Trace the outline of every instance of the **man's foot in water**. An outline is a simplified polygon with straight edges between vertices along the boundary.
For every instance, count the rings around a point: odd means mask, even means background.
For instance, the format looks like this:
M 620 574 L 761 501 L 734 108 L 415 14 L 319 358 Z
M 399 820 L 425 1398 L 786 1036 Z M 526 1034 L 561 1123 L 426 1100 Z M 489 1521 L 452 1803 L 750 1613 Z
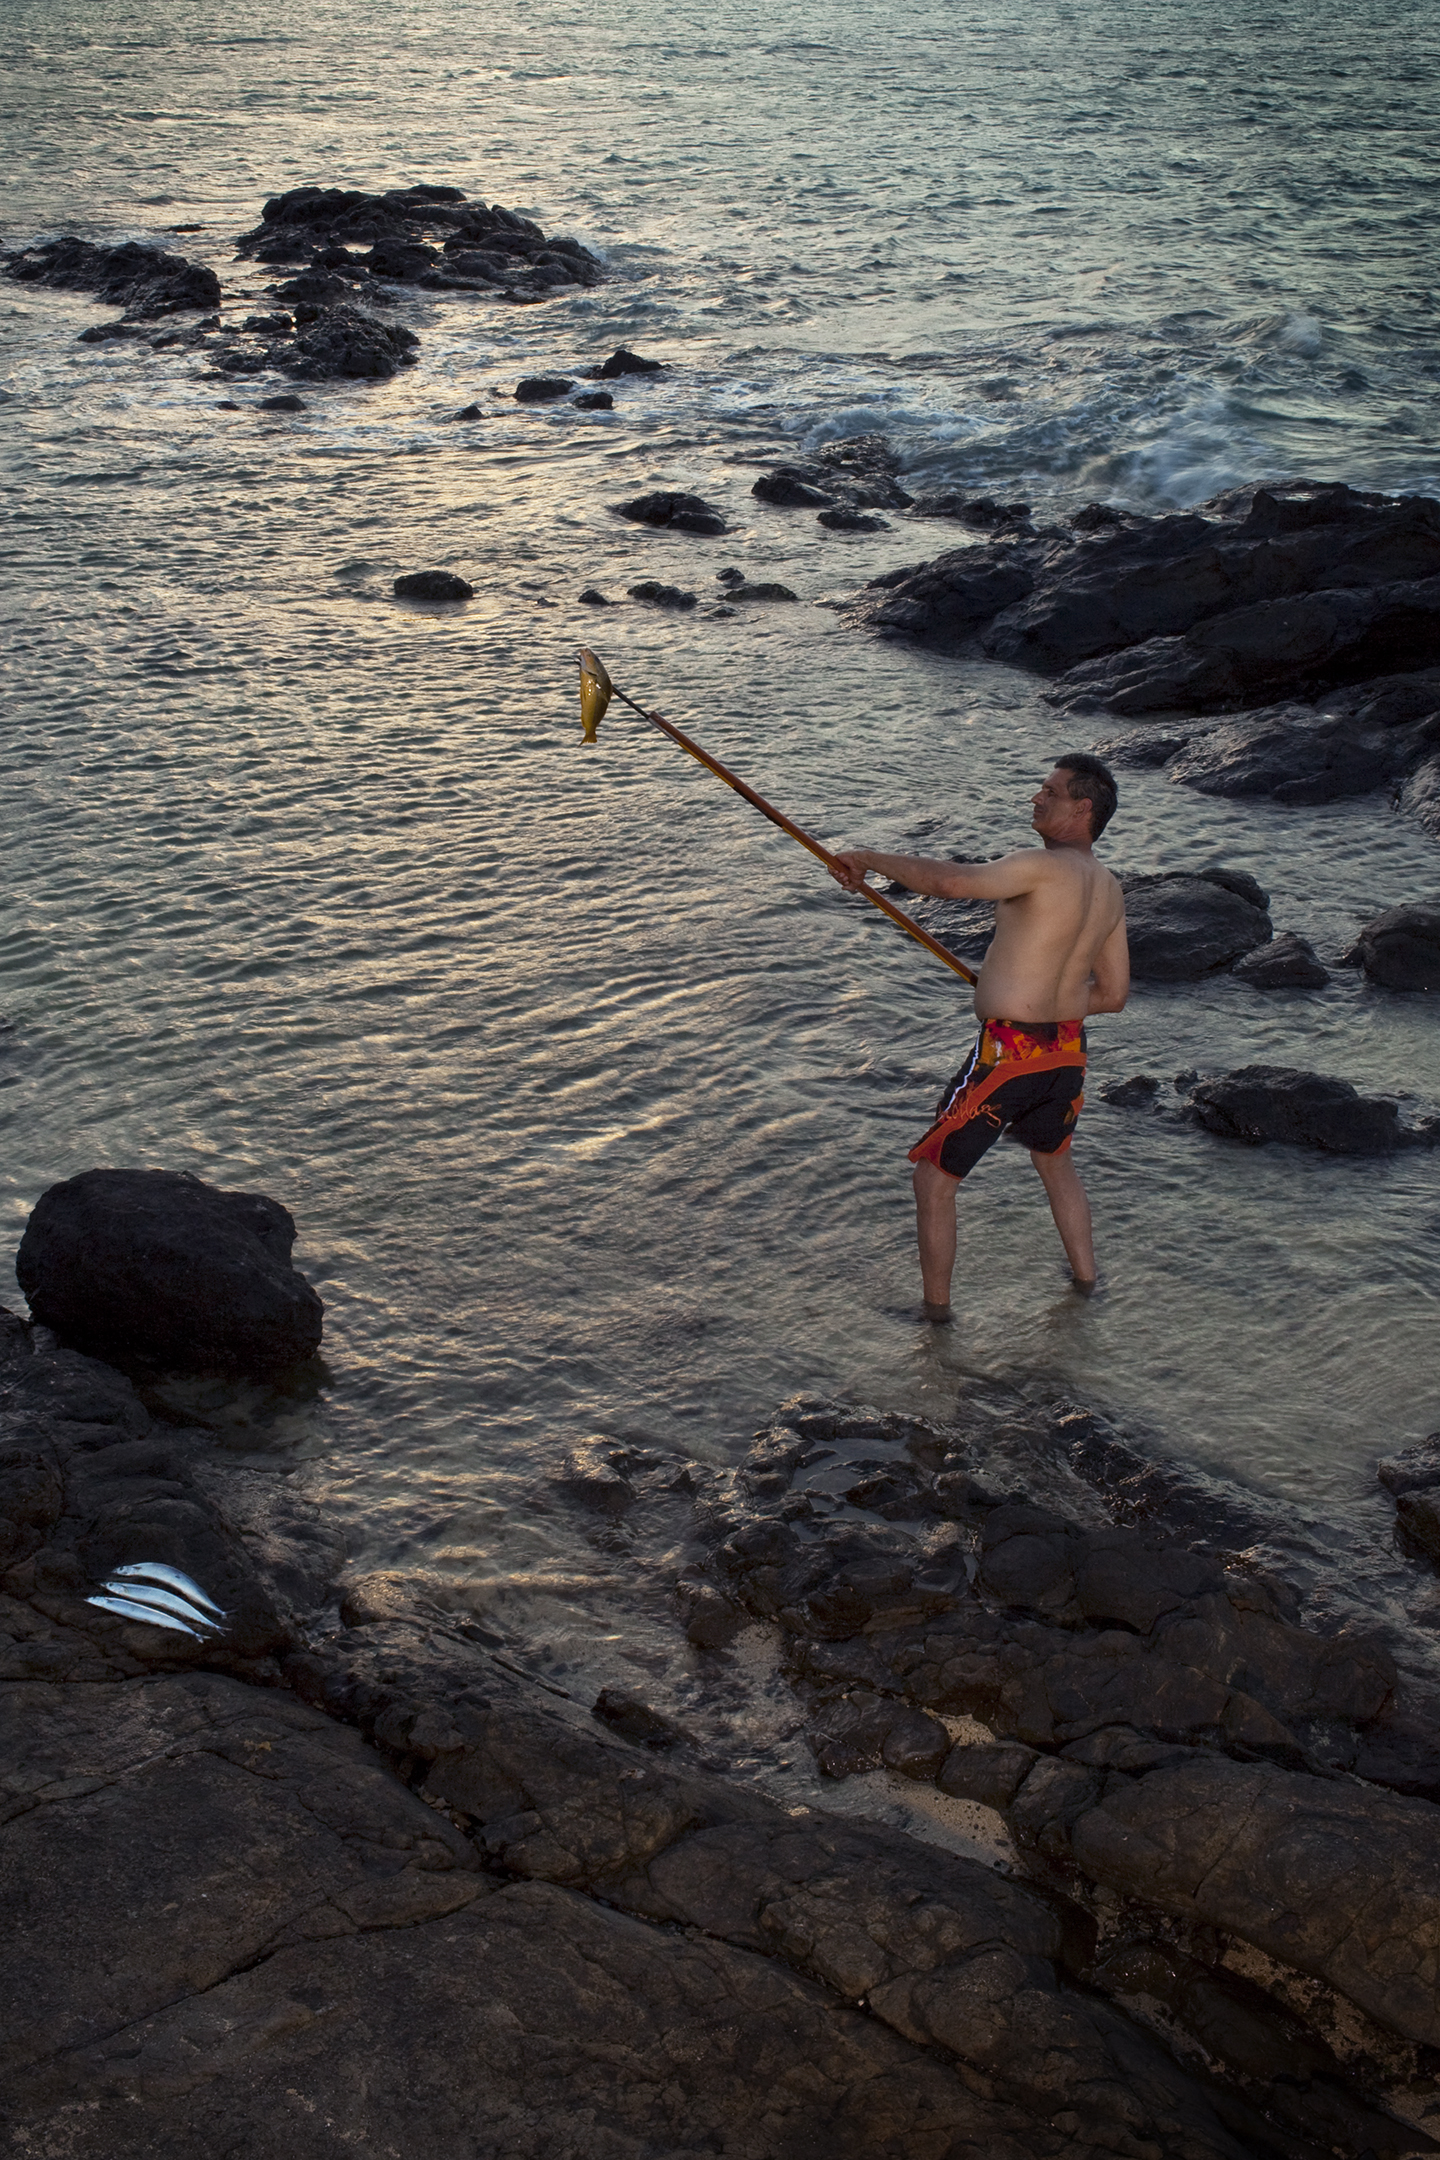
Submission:
M 953 1309 L 949 1303 L 938 1304 L 922 1300 L 917 1313 L 917 1318 L 932 1325 L 945 1326 L 953 1324 Z
M 1102 1292 L 1099 1277 L 1085 1278 L 1071 1274 L 1069 1278 L 1071 1287 L 1076 1294 L 1087 1299 L 1094 1297 Z

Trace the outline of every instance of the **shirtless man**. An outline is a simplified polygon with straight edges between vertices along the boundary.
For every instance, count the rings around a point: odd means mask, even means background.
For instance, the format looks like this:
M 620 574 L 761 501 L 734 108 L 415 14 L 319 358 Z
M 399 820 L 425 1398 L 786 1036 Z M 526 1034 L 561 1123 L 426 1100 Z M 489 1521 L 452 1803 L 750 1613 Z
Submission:
M 871 871 L 927 896 L 996 901 L 996 930 L 977 979 L 974 1007 L 982 1028 L 969 1058 L 941 1097 L 934 1124 L 912 1151 L 925 1317 L 942 1321 L 950 1318 L 951 1281 L 957 1246 L 955 1201 L 961 1180 L 1007 1127 L 1031 1150 L 1078 1290 L 1089 1293 L 1097 1280 L 1089 1203 L 1069 1149 L 1083 1097 L 1086 1016 L 1124 1009 L 1130 978 L 1122 893 L 1116 878 L 1095 859 L 1092 846 L 1113 814 L 1119 791 L 1100 759 L 1078 753 L 1059 759 L 1033 799 L 1032 825 L 1044 847 L 1021 849 L 993 862 L 967 864 L 854 849 L 837 855 L 839 883 L 855 892 Z

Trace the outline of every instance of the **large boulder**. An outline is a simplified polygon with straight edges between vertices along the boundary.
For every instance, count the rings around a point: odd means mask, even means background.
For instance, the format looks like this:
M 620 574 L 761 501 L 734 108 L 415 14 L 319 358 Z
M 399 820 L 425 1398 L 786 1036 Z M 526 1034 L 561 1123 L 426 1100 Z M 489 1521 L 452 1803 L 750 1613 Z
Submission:
M 47 1189 L 32 1212 L 17 1255 L 15 1272 L 35 1317 L 71 1343 L 96 1354 L 140 1360 L 170 1369 L 234 1371 L 261 1374 L 282 1369 L 316 1353 L 322 1336 L 322 1300 L 289 1262 L 297 1228 L 287 1209 L 264 1195 L 220 1191 L 183 1172 L 98 1168 Z
M 1213 868 L 1197 874 L 1176 872 L 1122 877 L 1132 973 L 1138 980 L 1190 981 L 1219 970 L 1255 948 L 1270 943 L 1273 933 L 1266 893 L 1245 873 Z
M 1356 942 L 1342 958 L 1345 965 L 1359 965 L 1372 981 L 1395 990 L 1420 991 L 1440 989 L 1440 902 L 1402 905 L 1385 911 L 1362 926 Z
M 1389 1154 L 1406 1142 L 1395 1101 L 1361 1097 L 1352 1085 L 1340 1079 L 1282 1066 L 1255 1064 L 1195 1085 L 1189 1099 L 1198 1121 L 1214 1133 L 1254 1144 L 1282 1141 L 1346 1155 Z

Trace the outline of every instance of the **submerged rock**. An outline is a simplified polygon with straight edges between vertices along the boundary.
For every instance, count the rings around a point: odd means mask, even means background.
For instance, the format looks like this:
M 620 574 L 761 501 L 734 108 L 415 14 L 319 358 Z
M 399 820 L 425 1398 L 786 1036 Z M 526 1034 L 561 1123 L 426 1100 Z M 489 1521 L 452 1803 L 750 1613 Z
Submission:
M 1307 940 L 1294 932 L 1277 933 L 1268 945 L 1257 946 L 1234 963 L 1231 972 L 1254 987 L 1262 989 L 1324 987 L 1331 978 Z
M 517 402 L 552 402 L 562 397 L 574 387 L 574 379 L 555 377 L 533 377 L 519 380 L 514 395 Z
M 1361 1097 L 1351 1084 L 1341 1079 L 1280 1066 L 1257 1064 L 1237 1069 L 1224 1077 L 1198 1082 L 1190 1091 L 1190 1104 L 1199 1122 L 1218 1135 L 1250 1142 L 1282 1141 L 1346 1155 L 1379 1155 L 1393 1152 L 1408 1141 L 1395 1101 Z
M 598 367 L 589 371 L 591 380 L 612 380 L 631 375 L 649 375 L 664 371 L 664 363 L 639 355 L 621 346 Z
M 1030 505 L 1019 502 L 1002 504 L 990 497 L 966 498 L 960 493 L 951 491 L 924 495 L 917 497 L 909 513 L 916 518 L 948 518 L 979 530 L 1017 530 L 1029 527 Z
M 31 1214 L 16 1259 L 16 1274 L 36 1319 L 84 1350 L 142 1360 L 170 1369 L 268 1373 L 314 1355 L 321 1341 L 323 1309 L 319 1296 L 289 1263 L 297 1228 L 286 1208 L 262 1195 L 220 1191 L 185 1173 L 100 1168 L 47 1189 Z
M 847 507 L 833 507 L 819 512 L 817 522 L 824 528 L 839 532 L 867 533 L 891 529 L 888 521 L 882 517 Z
M 1266 893 L 1245 873 L 1217 869 L 1194 873 L 1124 874 L 1122 878 L 1132 973 L 1141 981 L 1192 981 L 1225 967 L 1253 949 L 1271 944 L 1273 932 Z
M 466 601 L 474 596 L 474 587 L 458 575 L 447 571 L 431 570 L 404 574 L 394 579 L 392 589 L 396 597 L 442 603 Z
M 630 521 L 658 527 L 709 535 L 723 534 L 728 529 L 721 512 L 698 495 L 681 491 L 657 490 L 627 501 L 610 506 L 615 515 Z
M 1440 903 L 1406 904 L 1380 913 L 1363 926 L 1353 947 L 1342 957 L 1342 964 L 1360 966 L 1370 980 L 1397 991 L 1423 991 L 1440 989 Z
M 679 610 L 687 610 L 697 605 L 697 595 L 690 591 L 652 579 L 642 581 L 627 588 L 630 597 L 663 607 Z
M 755 483 L 751 492 L 756 499 L 775 506 L 857 510 L 907 507 L 912 500 L 896 479 L 899 458 L 881 435 L 861 435 L 826 444 L 815 459 L 779 464 Z
M 613 410 L 614 404 L 613 396 L 607 392 L 591 392 L 579 395 L 573 401 L 574 410 L 605 411 Z

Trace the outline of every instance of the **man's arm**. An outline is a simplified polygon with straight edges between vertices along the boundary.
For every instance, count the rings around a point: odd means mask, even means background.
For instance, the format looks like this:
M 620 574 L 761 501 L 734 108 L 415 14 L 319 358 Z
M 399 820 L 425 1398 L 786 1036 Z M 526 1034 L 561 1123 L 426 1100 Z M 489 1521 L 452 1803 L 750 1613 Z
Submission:
M 886 854 L 864 848 L 837 853 L 831 873 L 849 892 L 860 890 L 869 871 L 897 882 L 918 894 L 935 897 L 997 900 L 1016 897 L 1033 889 L 1046 875 L 1046 855 L 1041 848 L 1025 848 L 992 862 L 974 863 Z
M 1120 920 L 1103 945 L 1093 964 L 1086 1011 L 1088 1015 L 1121 1011 L 1126 1004 L 1130 985 L 1130 968 L 1125 919 L 1122 911 Z

